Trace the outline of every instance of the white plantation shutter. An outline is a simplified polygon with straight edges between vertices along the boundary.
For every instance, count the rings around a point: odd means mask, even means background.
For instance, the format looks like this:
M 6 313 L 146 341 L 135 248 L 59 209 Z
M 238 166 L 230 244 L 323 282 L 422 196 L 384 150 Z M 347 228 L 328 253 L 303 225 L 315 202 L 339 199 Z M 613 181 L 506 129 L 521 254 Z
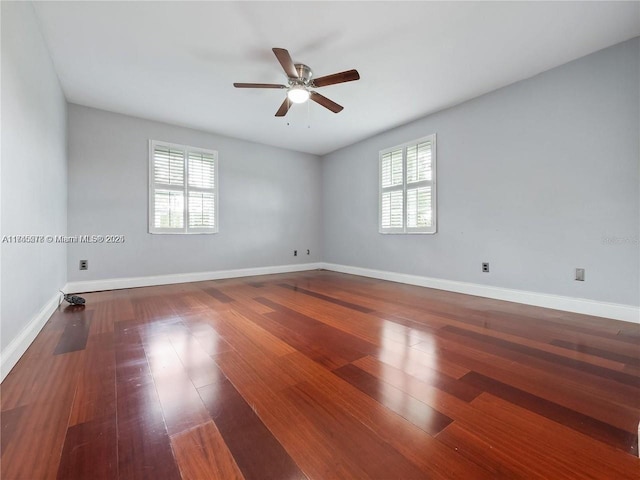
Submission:
M 216 173 L 216 156 L 214 152 L 190 151 L 188 155 L 188 176 L 189 196 L 188 211 L 189 221 L 188 225 L 191 230 L 197 229 L 200 231 L 211 229 L 216 230 L 216 197 L 215 193 Z
M 380 162 L 381 201 L 380 208 L 380 228 L 389 231 L 401 231 L 403 227 L 404 206 L 403 177 L 403 153 L 402 148 L 388 151 L 381 155 Z
M 401 186 L 403 183 L 403 172 L 402 149 L 397 150 L 385 153 L 382 157 L 382 165 L 381 169 L 382 175 L 382 187 L 385 188 L 396 186 Z
M 163 146 L 157 146 L 154 151 L 154 183 L 159 184 L 183 186 L 184 182 L 184 153 L 183 151 Z
M 380 152 L 380 214 L 379 229 L 380 233 L 436 233 L 436 217 L 435 158 L 435 134 L 421 139 Z
M 189 186 L 209 189 L 213 189 L 215 185 L 215 155 L 199 152 L 189 152 Z
M 184 226 L 184 199 L 183 192 L 172 191 L 156 189 L 154 194 L 155 210 L 153 220 L 155 228 L 171 228 L 182 229 Z
M 403 194 L 402 190 L 397 191 L 382 192 L 382 224 L 384 228 L 402 228 L 403 224 Z
M 430 227 L 432 223 L 431 200 L 431 187 L 424 187 L 420 188 L 407 189 L 407 228 L 421 228 Z
M 150 176 L 149 229 L 150 233 L 217 233 L 217 152 L 180 145 L 150 141 Z
M 189 228 L 211 228 L 215 226 L 215 197 L 213 193 L 197 192 L 189 192 Z
M 431 141 L 425 141 L 418 144 L 411 145 L 407 147 L 407 182 L 409 183 L 427 180 L 431 180 L 432 170 L 431 172 L 432 154 Z

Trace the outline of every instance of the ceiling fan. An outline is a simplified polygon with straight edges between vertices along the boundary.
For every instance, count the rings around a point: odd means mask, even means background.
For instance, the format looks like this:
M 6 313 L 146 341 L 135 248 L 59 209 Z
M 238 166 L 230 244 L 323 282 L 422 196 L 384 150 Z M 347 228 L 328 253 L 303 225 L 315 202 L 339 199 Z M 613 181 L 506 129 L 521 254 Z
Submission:
M 285 116 L 293 103 L 303 103 L 310 99 L 337 114 L 345 108 L 313 90 L 312 89 L 361 79 L 359 73 L 354 69 L 313 79 L 313 71 L 305 64 L 294 64 L 288 51 L 281 48 L 272 48 L 273 52 L 286 73 L 288 80 L 288 85 L 278 84 L 252 83 L 234 83 L 235 88 L 254 88 L 287 89 L 287 96 L 274 116 L 281 117 Z

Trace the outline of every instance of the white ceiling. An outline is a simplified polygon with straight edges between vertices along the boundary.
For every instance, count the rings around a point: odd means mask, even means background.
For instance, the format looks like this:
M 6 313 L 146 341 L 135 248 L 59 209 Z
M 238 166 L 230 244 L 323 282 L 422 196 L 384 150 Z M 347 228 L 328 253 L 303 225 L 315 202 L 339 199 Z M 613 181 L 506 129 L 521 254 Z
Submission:
M 70 102 L 209 131 L 304 152 L 324 154 L 393 127 L 536 74 L 640 34 L 640 2 L 387 2 L 36 2 L 35 7 L 66 97 Z M 286 83 L 285 75 L 270 48 L 288 48 L 294 61 L 310 65 L 316 77 L 353 68 L 359 70 L 361 81 L 320 88 L 321 93 L 346 107 L 337 115 L 312 102 L 294 106 L 285 119 L 273 117 L 286 93 L 281 90 L 249 90 L 232 88 L 232 82 Z

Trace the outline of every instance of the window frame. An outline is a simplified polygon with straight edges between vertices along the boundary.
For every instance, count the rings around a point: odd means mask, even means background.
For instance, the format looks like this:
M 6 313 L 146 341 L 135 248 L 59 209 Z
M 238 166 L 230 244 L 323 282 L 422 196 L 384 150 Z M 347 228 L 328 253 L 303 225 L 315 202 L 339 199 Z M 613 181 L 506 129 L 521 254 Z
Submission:
M 436 133 L 410 141 L 379 151 L 378 172 L 379 173 L 378 180 L 379 191 L 378 200 L 378 232 L 381 234 L 426 234 L 431 235 L 437 233 L 437 156 Z M 430 227 L 407 227 L 407 190 L 423 186 L 431 186 L 432 224 Z M 407 148 L 418 145 L 427 141 L 431 142 L 431 169 L 432 175 L 430 180 L 419 181 L 408 184 L 407 179 Z M 383 211 L 382 204 L 383 194 L 388 192 L 401 191 L 403 195 L 402 227 L 393 227 L 383 228 L 382 223 L 382 215 Z M 383 155 L 402 149 L 402 184 L 387 187 L 383 187 L 382 179 L 383 173 Z
M 148 182 L 148 234 L 174 234 L 181 235 L 214 234 L 219 232 L 219 186 L 218 169 L 219 157 L 217 151 L 203 148 L 149 139 Z M 183 196 L 183 228 L 158 228 L 154 226 L 155 214 L 155 192 L 158 187 L 163 190 L 182 192 Z M 183 174 L 183 185 L 179 186 L 155 183 L 155 163 L 154 154 L 156 146 L 159 146 L 182 151 L 184 155 Z M 214 227 L 189 227 L 189 191 L 212 193 L 214 197 Z M 212 155 L 214 159 L 214 185 L 213 189 L 189 186 L 189 153 L 196 153 Z

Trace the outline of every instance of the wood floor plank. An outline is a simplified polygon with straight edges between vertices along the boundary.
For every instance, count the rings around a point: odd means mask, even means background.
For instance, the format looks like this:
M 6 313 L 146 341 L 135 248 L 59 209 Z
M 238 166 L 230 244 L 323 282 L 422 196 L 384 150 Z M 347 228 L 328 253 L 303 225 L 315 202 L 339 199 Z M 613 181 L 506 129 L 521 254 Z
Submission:
M 440 333 L 450 331 L 452 327 L 499 339 L 517 345 L 521 345 L 552 354 L 564 356 L 579 361 L 614 370 L 622 371 L 624 364 L 620 362 L 611 360 L 585 353 L 574 351 L 570 352 L 566 349 L 560 348 L 550 343 L 552 339 L 547 339 L 542 341 L 535 339 L 537 331 L 530 329 L 521 329 L 513 334 L 505 332 L 508 329 L 501 328 L 497 331 L 494 327 L 488 328 L 470 324 L 454 319 L 447 319 L 447 320 Z M 512 317 L 511 322 L 515 320 Z
M 402 369 L 396 369 L 387 363 L 383 369 L 379 368 L 380 362 L 370 357 L 365 357 L 354 362 L 354 365 L 370 373 L 374 371 L 374 375 L 382 379 L 392 377 L 407 379 L 411 377 L 415 379 L 456 397 L 463 401 L 470 402 L 479 395 L 483 391 L 471 385 L 460 381 L 428 367 L 424 366 L 417 368 L 407 368 L 403 365 Z
M 279 339 L 254 322 L 251 321 L 244 316 L 244 312 L 240 313 L 236 310 L 228 309 L 223 311 L 209 312 L 205 319 L 213 326 L 216 333 L 221 336 L 224 340 L 236 350 L 249 351 L 259 351 L 263 353 L 268 357 L 275 357 L 293 352 L 295 349 Z
M 299 295 L 288 289 L 277 288 L 267 285 L 256 299 L 264 304 L 264 299 L 268 300 L 274 311 L 286 309 L 291 312 L 310 318 L 337 330 L 358 338 L 374 345 L 378 345 L 383 339 L 385 331 L 382 324 L 373 316 L 310 296 Z
M 162 320 L 176 317 L 176 311 L 172 306 L 169 298 L 160 294 L 160 290 L 155 290 L 149 287 L 133 289 L 126 292 L 131 302 L 132 307 L 135 319 L 143 319 L 147 322 L 151 323 L 157 320 Z
M 187 328 L 192 336 L 196 339 L 199 345 L 208 355 L 213 356 L 228 351 L 233 350 L 233 347 L 216 332 L 211 324 L 202 319 L 202 317 L 195 316 L 197 317 L 184 316 L 182 317 L 184 324 Z
M 55 479 L 66 431 L 66 421 L 70 407 L 72 395 L 50 400 L 50 404 L 37 403 L 26 407 L 25 416 L 29 416 L 29 423 L 22 426 L 21 430 L 16 434 L 2 455 L 0 479 Z
M 192 429 L 209 421 L 209 416 L 196 389 L 173 346 L 168 335 L 157 335 L 144 341 L 143 344 L 151 373 L 162 409 L 167 432 L 171 436 L 186 430 Z
M 85 310 L 80 310 L 68 319 L 68 322 L 53 354 L 58 355 L 85 349 L 88 338 L 93 312 Z
M 303 381 L 297 386 L 324 403 L 335 403 L 342 409 L 364 425 L 421 469 L 427 478 L 472 478 L 476 479 L 493 478 L 488 471 L 467 460 L 448 448 L 442 445 L 424 431 L 335 375 L 323 369 L 305 357 L 297 353 L 278 359 L 282 363 L 287 362 L 289 369 L 300 371 L 300 377 L 313 378 L 313 381 Z M 431 388 L 428 398 L 439 405 L 443 399 L 434 394 L 435 389 Z M 472 408 L 454 397 L 450 398 L 466 407 L 470 418 L 473 414 Z M 366 474 L 362 473 L 354 478 L 364 478 Z M 425 399 L 416 394 L 416 398 Z M 297 424 L 303 420 L 297 419 Z
M 482 436 L 493 448 L 508 452 L 530 468 L 538 471 L 538 475 L 556 479 L 597 478 L 636 479 L 640 468 L 640 459 L 632 455 L 624 454 L 618 450 L 527 410 L 489 394 L 483 393 L 472 402 L 482 415 L 473 425 L 464 424 L 466 428 L 473 428 L 474 432 Z M 620 452 L 621 456 L 614 453 Z
M 454 420 L 470 420 L 478 413 L 468 402 L 446 392 L 406 372 L 371 357 L 366 357 L 356 362 L 358 367 L 380 380 L 385 382 L 419 400 L 433 409 Z
M 581 352 L 619 362 L 627 365 L 640 366 L 640 358 L 622 354 L 612 351 L 577 343 L 557 339 L 550 342 L 550 343 L 572 351 Z
M 313 334 L 319 330 L 295 315 L 290 315 L 285 312 L 272 312 L 274 313 L 263 315 L 259 320 L 262 327 L 298 351 L 302 353 L 328 368 L 335 368 L 347 364 L 350 360 L 344 357 L 353 351 L 345 352 L 339 349 L 334 348 L 334 344 L 329 344 L 317 342 Z
M 213 385 L 206 386 L 199 389 L 202 399 L 243 475 L 246 480 L 255 480 L 305 479 L 306 477 L 286 451 L 264 424 L 249 405 L 228 380 L 224 380 Z
M 248 403 L 260 414 L 260 418 L 281 443 L 287 446 L 287 451 L 304 472 L 311 478 L 334 480 L 341 480 L 347 478 L 366 478 L 364 471 L 352 460 L 344 461 L 340 456 L 340 451 L 335 449 L 331 442 L 323 437 L 312 421 L 305 416 L 284 397 L 282 392 L 274 392 L 268 379 L 259 375 L 252 365 L 242 359 L 237 352 L 230 352 L 216 358 L 217 363 Z M 282 363 L 286 357 L 294 356 L 298 360 L 305 362 L 305 370 L 309 369 L 324 373 L 327 371 L 317 363 L 300 354 L 295 353 L 278 358 L 277 361 Z M 303 362 L 297 362 L 297 367 Z
M 191 430 L 172 436 L 171 441 L 176 458 L 183 480 L 199 480 L 203 479 L 216 480 L 245 480 L 221 435 L 214 423 L 210 421 Z
M 640 409 L 634 406 L 626 405 L 613 401 L 611 393 L 599 387 L 577 380 L 564 377 L 560 378 L 555 374 L 553 365 L 546 367 L 533 367 L 525 363 L 515 362 L 510 358 L 503 358 L 481 347 L 477 348 L 456 341 L 440 340 L 437 351 L 438 355 L 446 358 L 453 362 L 489 377 L 510 385 L 614 426 L 632 432 L 637 426 Z M 629 396 L 629 394 L 618 397 L 624 403 L 637 403 L 637 395 Z M 420 349 L 420 343 L 413 348 Z M 434 349 L 430 345 L 429 352 Z
M 115 364 L 115 354 L 113 338 L 114 334 L 108 332 L 91 336 L 88 342 L 85 352 L 85 360 L 79 372 L 79 379 L 69 422 L 70 426 L 106 417 L 115 417 L 116 411 Z
M 304 349 L 309 352 L 317 351 L 321 352 L 320 357 L 327 357 L 328 366 L 340 366 L 345 360 L 349 362 L 377 351 L 377 347 L 372 344 L 295 311 L 264 298 L 259 298 L 258 301 L 273 308 L 274 312 L 262 316 L 275 321 L 289 331 L 288 340 L 294 343 L 297 350 Z M 278 330 L 280 335 L 285 335 L 284 330 Z
M 233 298 L 230 297 L 218 289 L 211 287 L 203 290 L 209 295 L 217 300 L 222 303 L 229 303 L 233 302 Z
M 381 381 L 354 365 L 350 364 L 334 370 L 334 373 L 394 412 L 408 420 L 419 428 L 434 436 L 451 423 L 452 419 L 389 384 Z
M 220 337 L 216 334 L 210 326 L 206 325 L 207 329 L 199 330 L 199 333 L 193 334 L 193 331 L 185 327 L 184 329 L 174 329 L 168 336 L 171 344 L 181 360 L 185 372 L 195 387 L 199 388 L 207 385 L 216 383 L 224 379 L 224 375 L 217 367 L 212 357 L 214 357 L 226 351 L 232 351 L 231 347 Z M 219 346 L 223 344 L 222 348 Z
M 115 415 L 71 426 L 67 431 L 57 475 L 58 480 L 84 480 L 90 478 L 94 480 L 110 480 L 117 478 L 118 472 L 116 421 Z
M 523 462 L 519 460 L 517 452 L 497 448 L 482 436 L 475 433 L 472 428 L 465 428 L 458 422 L 454 422 L 437 435 L 438 441 L 450 447 L 466 458 L 491 472 L 492 478 L 502 478 L 512 480 L 530 480 L 534 479 L 545 480 L 549 478 L 546 467 L 537 468 L 528 461 Z
M 219 305 L 219 302 L 205 292 L 195 284 L 179 284 L 179 286 L 175 286 L 171 289 L 163 293 L 163 300 L 167 301 L 176 313 L 184 314 L 197 313 L 205 311 L 215 305 Z
M 561 324 L 545 325 L 541 325 L 537 328 L 532 327 L 524 329 L 518 321 L 516 315 L 500 311 L 496 311 L 491 314 L 494 321 L 492 326 L 492 330 L 544 343 L 549 343 L 553 340 L 560 340 L 580 343 L 609 350 L 622 352 L 628 355 L 637 354 L 637 345 L 628 342 L 622 341 L 614 335 L 602 336 L 596 331 L 577 331 L 564 329 Z M 499 319 L 499 325 L 495 324 L 495 319 Z
M 179 479 L 180 475 L 171 450 L 169 438 L 162 417 L 162 413 L 151 377 L 139 379 L 144 383 L 130 387 L 127 394 L 118 395 L 118 464 L 119 478 L 126 479 Z
M 285 288 L 287 288 L 296 292 L 311 296 L 317 298 L 354 310 L 364 313 L 369 313 L 373 310 L 366 307 L 342 300 L 309 290 L 302 288 L 282 283 L 278 286 Z
M 232 355 L 238 355 L 232 352 L 219 357 L 217 361 L 222 361 L 224 370 L 242 391 L 244 396 L 263 414 L 270 418 L 270 428 L 277 430 L 279 438 L 288 438 L 304 439 L 305 444 L 312 442 L 314 446 L 313 450 L 304 449 L 298 461 L 312 472 L 321 472 L 316 478 L 387 478 L 391 471 L 390 466 L 395 465 L 403 475 L 414 475 L 418 478 L 424 478 L 424 473 L 419 473 L 406 463 L 402 463 L 401 457 L 391 451 L 387 452 L 383 458 L 389 460 L 388 466 L 381 467 L 383 473 L 362 461 L 355 461 L 349 453 L 360 443 L 351 441 L 348 448 L 341 443 L 337 448 L 331 444 L 341 438 L 348 442 L 345 436 L 332 434 L 335 429 L 344 429 L 345 422 L 333 420 L 331 422 L 321 421 L 315 416 L 301 415 L 300 410 L 291 404 L 291 400 L 284 397 L 274 398 L 274 393 L 256 374 L 252 374 L 253 369 L 238 358 L 232 361 Z M 362 429 L 357 427 L 368 440 L 362 440 L 370 456 L 385 442 L 371 439 L 371 431 Z M 392 416 L 402 421 L 401 417 L 395 415 L 371 399 L 371 403 L 378 406 L 382 414 Z M 307 358 L 307 367 L 319 373 L 323 370 L 314 362 Z M 328 447 L 324 468 L 315 463 L 318 458 L 322 458 L 323 452 Z M 300 445 L 299 441 L 285 442 L 294 450 Z M 355 417 L 351 418 L 346 424 L 361 425 L 360 420 L 355 421 Z M 327 376 L 341 381 L 325 370 Z M 425 433 L 416 428 L 415 431 L 426 437 Z M 265 396 L 272 399 L 265 402 Z M 283 356 L 277 361 L 284 361 Z M 380 459 L 374 461 L 379 464 Z M 307 408 L 302 409 L 305 413 Z
M 456 452 L 443 445 L 419 428 L 367 396 L 361 398 L 361 392 L 352 389 L 350 385 L 329 380 L 325 386 L 309 382 L 297 386 L 321 404 L 334 404 L 367 427 L 372 432 L 368 435 L 374 435 L 391 446 L 421 470 L 423 477 L 436 479 L 463 478 L 485 479 L 494 478 L 487 470 L 467 460 Z M 392 476 L 388 477 L 374 472 L 369 472 L 366 478 L 397 478 Z M 359 402 L 352 402 L 355 397 Z
M 287 373 L 278 368 L 275 363 L 280 356 L 294 351 L 292 347 L 271 334 L 266 327 L 264 317 L 257 315 L 262 320 L 257 322 L 253 319 L 253 315 L 240 308 L 241 314 L 236 311 L 235 305 L 233 310 L 229 311 L 229 319 L 239 319 L 234 324 L 235 336 L 234 341 L 243 346 L 250 345 L 260 337 L 261 348 L 239 348 L 243 353 L 243 357 L 254 365 L 261 374 L 270 379 L 273 388 L 284 388 L 296 382 Z M 216 354 L 216 361 L 218 356 L 224 356 L 227 352 Z
M 23 406 L 14 408 L 9 410 L 0 411 L 0 425 L 1 429 L 0 436 L 0 453 L 5 452 L 12 439 L 14 438 L 17 429 L 21 424 L 20 420 L 27 406 L 23 405 Z
M 561 365 L 570 367 L 582 372 L 586 372 L 603 378 L 612 380 L 636 388 L 640 388 L 640 379 L 632 375 L 605 368 L 556 354 L 540 350 L 534 348 L 500 339 L 488 335 L 484 335 L 452 326 L 446 326 L 441 331 L 449 331 L 475 339 L 510 350 L 528 355 Z
M 336 299 L 355 304 L 367 309 L 369 314 L 375 312 L 383 303 L 370 297 L 358 294 L 352 290 L 347 289 L 352 286 L 350 282 L 342 282 L 338 281 L 334 278 L 326 280 L 322 280 L 322 278 L 316 274 L 304 280 L 295 278 L 288 282 L 288 284 L 297 287 L 312 291 Z
M 634 398 L 640 398 L 640 388 L 608 378 L 604 373 L 609 369 L 590 361 L 585 361 L 584 357 L 580 359 L 567 357 L 566 360 L 578 362 L 569 365 L 564 362 L 553 360 L 555 353 L 516 342 L 509 341 L 510 347 L 488 340 L 487 337 L 494 338 L 491 334 L 475 336 L 470 336 L 448 328 L 443 328 L 437 334 L 438 344 L 445 344 L 444 340 L 449 340 L 449 344 L 463 345 L 481 351 L 487 351 L 491 350 L 492 354 L 508 360 L 514 363 L 552 373 L 561 382 L 578 383 L 592 390 L 612 402 L 616 403 L 621 402 L 633 407 L 640 405 Z M 617 368 L 624 364 L 617 364 L 614 373 L 630 375 Z M 589 364 L 582 369 L 578 366 L 583 362 Z M 416 344 L 415 348 L 420 350 L 424 347 L 420 344 Z M 593 373 L 592 368 L 598 369 L 598 374 Z M 551 347 L 555 349 L 560 349 L 560 347 Z M 496 337 L 495 340 L 503 340 Z M 547 353 L 552 355 L 547 357 Z
M 118 474 L 120 479 L 180 479 L 180 474 L 174 459 L 165 425 L 161 406 L 142 343 L 136 328 L 132 328 L 120 330 L 115 346 L 116 354 L 117 427 L 118 437 Z
M 123 299 L 113 291 L 106 291 L 104 292 L 98 292 L 90 294 L 83 294 L 86 300 L 88 305 L 95 306 L 93 313 L 89 334 L 90 336 L 114 332 L 115 324 L 118 321 L 132 320 L 134 318 L 132 305 L 127 299 Z
M 33 402 L 28 404 L 21 416 L 15 432 L 2 456 L 0 463 L 0 476 L 3 480 L 20 479 L 54 479 L 56 476 L 67 428 L 68 421 L 78 380 L 78 371 L 83 359 L 84 351 L 80 351 L 62 355 L 52 356 L 49 360 L 51 368 L 47 370 L 47 379 L 43 381 Z
M 618 322 L 619 328 L 616 336 L 618 339 L 633 342 L 637 344 L 640 340 L 640 325 L 626 322 Z
M 244 282 L 231 286 L 226 286 L 221 291 L 231 297 L 233 300 L 232 304 L 234 308 L 241 306 L 259 314 L 268 313 L 272 311 L 270 308 L 255 301 L 255 298 L 260 295 L 261 290 L 256 290 L 254 287 L 248 286 Z
M 431 340 L 427 342 L 420 342 L 414 345 L 404 345 L 393 342 L 387 342 L 383 346 L 376 354 L 372 356 L 383 362 L 401 369 L 412 375 L 420 375 L 420 372 L 428 371 L 428 369 L 434 370 L 455 379 L 460 378 L 471 371 L 471 367 L 450 360 L 439 352 L 433 347 L 434 341 Z
M 615 427 L 585 415 L 490 378 L 475 372 L 471 372 L 462 378 L 461 382 L 469 384 L 476 388 L 545 417 L 551 420 L 588 435 L 603 442 L 633 454 L 637 456 L 638 435 Z
M 324 438 L 331 439 L 334 448 L 347 458 L 359 458 L 358 467 L 365 472 L 367 478 L 400 478 L 408 480 L 413 478 L 418 479 L 424 478 L 423 472 L 379 437 L 375 435 L 354 418 L 334 403 L 320 402 L 317 397 L 306 392 L 302 385 L 292 387 L 286 393 L 287 399 L 313 423 Z

